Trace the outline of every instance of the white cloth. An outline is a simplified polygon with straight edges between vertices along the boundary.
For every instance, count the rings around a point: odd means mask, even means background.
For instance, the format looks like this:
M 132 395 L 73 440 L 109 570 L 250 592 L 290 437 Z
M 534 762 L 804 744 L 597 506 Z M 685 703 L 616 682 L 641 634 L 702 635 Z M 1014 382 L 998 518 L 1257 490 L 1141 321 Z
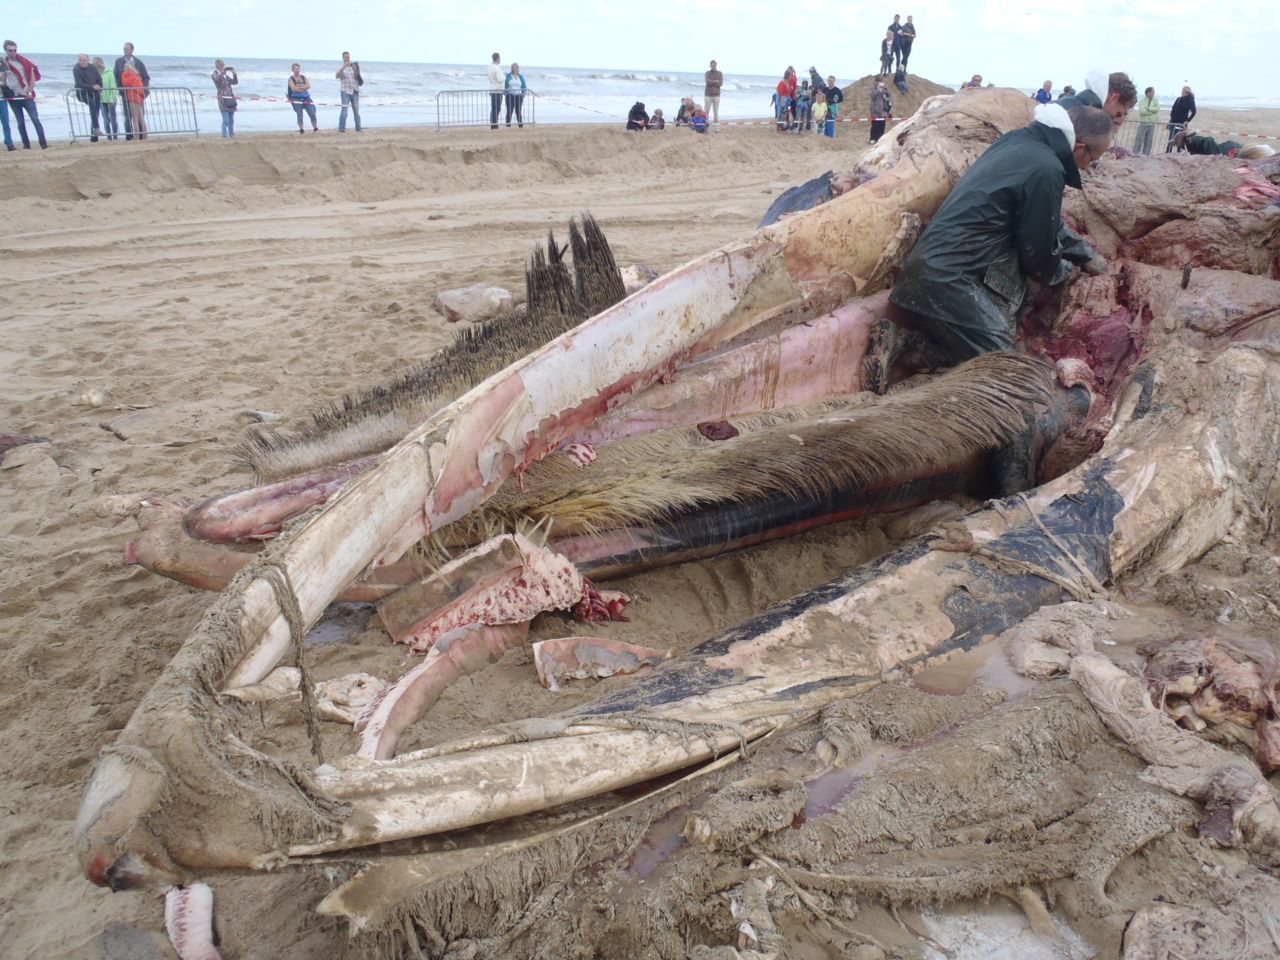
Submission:
M 1047 104 L 1039 104 L 1035 109 L 1035 121 L 1060 130 L 1065 134 L 1069 148 L 1074 148 L 1075 140 L 1074 128 L 1067 110 L 1058 103 L 1051 103 Z
M 489 91 L 499 93 L 504 90 L 505 80 L 504 72 L 499 64 L 491 63 L 488 68 L 488 75 Z

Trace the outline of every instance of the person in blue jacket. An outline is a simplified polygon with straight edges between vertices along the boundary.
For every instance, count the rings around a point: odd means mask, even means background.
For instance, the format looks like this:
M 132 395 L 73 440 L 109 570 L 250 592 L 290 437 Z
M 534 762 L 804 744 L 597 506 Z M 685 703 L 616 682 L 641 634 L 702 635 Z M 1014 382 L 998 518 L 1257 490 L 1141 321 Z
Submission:
M 516 116 L 518 127 L 523 128 L 522 106 L 524 97 L 527 91 L 527 85 L 524 77 L 521 73 L 518 63 L 512 62 L 510 71 L 506 74 L 504 86 L 505 102 L 505 125 L 510 128 L 513 110 Z

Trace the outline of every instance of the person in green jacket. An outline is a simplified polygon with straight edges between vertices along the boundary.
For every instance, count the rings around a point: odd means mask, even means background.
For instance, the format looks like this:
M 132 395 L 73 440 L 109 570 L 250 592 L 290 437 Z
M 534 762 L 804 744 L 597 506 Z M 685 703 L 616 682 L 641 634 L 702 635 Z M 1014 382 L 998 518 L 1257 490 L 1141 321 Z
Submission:
M 107 135 L 109 140 L 114 141 L 118 139 L 118 124 L 116 110 L 116 105 L 118 101 L 118 92 L 114 71 L 106 69 L 104 61 L 101 57 L 94 57 L 92 62 L 102 76 L 102 88 L 100 96 L 101 132 Z
M 1139 126 L 1135 144 L 1134 152 L 1141 155 L 1151 155 L 1160 106 L 1156 99 L 1154 87 L 1148 86 L 1144 92 L 1144 96 L 1138 103 Z
M 1036 122 L 1002 136 L 978 158 L 955 186 L 906 259 L 891 291 L 888 317 L 873 324 L 863 371 L 865 388 L 882 394 L 890 384 L 893 368 L 899 361 L 915 370 L 943 368 L 987 352 L 1012 349 L 1016 332 L 1016 316 L 1030 278 L 1053 286 L 1074 275 L 1073 259 L 1062 249 L 1059 236 L 1064 186 L 1081 189 L 1080 174 L 1110 147 L 1113 126 L 1110 117 L 1100 108 L 1080 106 L 1068 112 L 1056 104 L 1039 109 Z

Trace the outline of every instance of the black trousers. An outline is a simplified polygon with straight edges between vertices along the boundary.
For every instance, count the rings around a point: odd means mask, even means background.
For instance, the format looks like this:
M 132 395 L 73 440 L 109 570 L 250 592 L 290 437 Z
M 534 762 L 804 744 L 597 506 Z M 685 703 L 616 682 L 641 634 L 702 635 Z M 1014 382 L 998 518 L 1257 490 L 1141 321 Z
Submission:
M 101 101 L 100 91 L 90 89 L 77 90 L 77 98 L 86 105 L 89 113 L 91 132 L 91 142 L 97 142 L 98 136 Z
M 872 121 L 870 131 L 870 142 L 874 143 L 878 141 L 884 133 L 886 122 L 884 119 L 877 119 Z
M 498 123 L 503 97 L 503 93 L 490 93 L 491 102 L 490 115 L 490 124 L 492 129 L 497 129 Z
M 913 40 L 904 39 L 900 41 L 900 59 L 901 69 L 906 70 L 913 43 Z
M 518 125 L 523 127 L 522 116 L 522 107 L 524 94 L 505 94 L 506 104 L 505 122 L 507 126 L 511 126 L 511 119 L 513 110 L 516 116 Z

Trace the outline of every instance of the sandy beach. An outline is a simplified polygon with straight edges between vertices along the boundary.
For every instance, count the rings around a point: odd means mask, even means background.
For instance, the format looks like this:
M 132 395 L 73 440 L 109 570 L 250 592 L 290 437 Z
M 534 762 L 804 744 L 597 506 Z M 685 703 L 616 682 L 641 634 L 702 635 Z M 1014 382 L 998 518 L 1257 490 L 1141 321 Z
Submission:
M 534 244 L 584 210 L 600 220 L 620 266 L 643 263 L 661 273 L 752 230 L 778 192 L 827 171 L 849 169 L 866 145 L 866 126 L 843 126 L 837 139 L 778 135 L 765 126 L 732 126 L 705 138 L 680 129 L 644 135 L 584 125 L 505 130 L 367 130 L 364 134 L 270 135 L 67 146 L 10 155 L 0 187 L 5 214 L 0 362 L 0 431 L 48 436 L 50 444 L 18 448 L 0 462 L 0 612 L 6 639 L 0 676 L 0 845 L 7 867 L 0 878 L 0 941 L 11 958 L 169 957 L 159 895 L 110 893 L 84 880 L 71 842 L 73 824 L 94 754 L 114 737 L 213 597 L 122 563 L 122 548 L 135 526 L 109 511 L 109 497 L 147 492 L 196 499 L 247 484 L 250 478 L 231 458 L 255 410 L 278 413 L 287 428 L 330 399 L 394 375 L 448 342 L 456 330 L 430 307 L 437 292 L 471 284 L 494 283 L 522 295 L 524 262 Z M 777 545 L 633 578 L 620 586 L 635 596 L 634 619 L 609 635 L 680 649 L 884 550 L 885 533 L 875 524 L 838 526 Z M 229 958 L 329 957 L 339 954 L 345 929 L 313 914 L 330 881 L 316 873 L 230 877 L 215 880 L 219 929 Z M 555 695 L 538 686 L 527 651 L 453 687 L 411 743 L 419 747 L 489 723 L 566 707 L 600 692 L 588 683 Z M 1200 111 L 1196 129 L 1280 136 L 1280 111 Z M 358 669 L 345 644 L 319 648 L 316 668 L 336 673 Z M 389 675 L 413 662 L 411 653 L 389 643 L 376 666 Z M 381 631 L 361 620 L 348 629 L 367 643 Z

